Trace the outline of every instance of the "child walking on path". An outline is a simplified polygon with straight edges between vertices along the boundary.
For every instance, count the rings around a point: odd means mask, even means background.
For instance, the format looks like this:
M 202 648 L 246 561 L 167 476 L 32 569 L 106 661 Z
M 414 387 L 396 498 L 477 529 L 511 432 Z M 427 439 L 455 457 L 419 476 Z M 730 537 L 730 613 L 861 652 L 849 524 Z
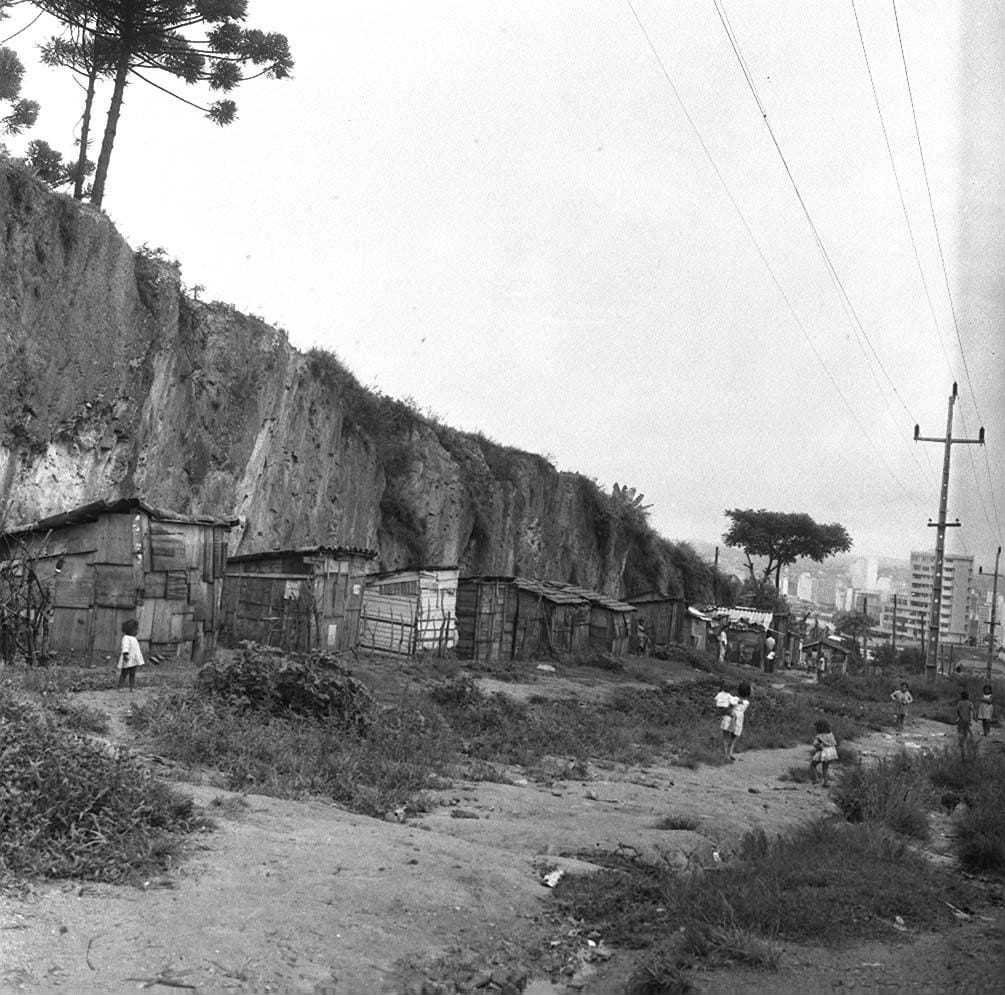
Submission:
M 735 706 L 739 704 L 740 699 L 726 690 L 726 682 L 722 681 L 719 692 L 715 695 L 715 704 L 717 713 L 720 717 L 720 726 L 722 738 L 723 753 L 726 760 L 731 760 L 732 729 Z
M 122 624 L 123 635 L 118 664 L 119 676 L 117 689 L 120 690 L 128 682 L 130 692 L 134 690 L 136 672 L 139 667 L 145 665 L 145 662 L 139 642 L 136 636 L 138 629 L 138 622 L 134 619 L 130 619 Z
M 977 715 L 982 725 L 982 734 L 986 737 L 990 735 L 991 724 L 993 717 L 993 687 L 990 685 L 984 685 Z
M 897 734 L 902 734 L 909 704 L 912 703 L 913 699 L 907 682 L 901 682 L 900 687 L 891 694 L 891 698 L 895 703 L 895 708 L 896 730 Z
M 829 787 L 829 764 L 838 759 L 836 739 L 827 721 L 819 718 L 815 724 L 815 737 L 813 741 L 814 752 L 811 761 L 811 776 L 814 784 L 818 782 L 817 767 L 822 766 L 822 782 L 824 787 Z

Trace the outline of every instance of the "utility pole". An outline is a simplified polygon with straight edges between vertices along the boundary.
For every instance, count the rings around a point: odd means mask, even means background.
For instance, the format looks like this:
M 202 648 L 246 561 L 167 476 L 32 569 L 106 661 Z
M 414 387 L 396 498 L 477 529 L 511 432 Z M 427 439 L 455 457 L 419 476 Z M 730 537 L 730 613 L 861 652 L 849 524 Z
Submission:
M 945 437 L 921 437 L 919 425 L 915 425 L 914 441 L 938 442 L 944 444 L 944 456 L 938 522 L 929 521 L 928 525 L 937 529 L 932 603 L 930 612 L 928 653 L 926 657 L 926 681 L 932 684 L 938 666 L 939 638 L 945 546 L 945 532 L 947 527 L 959 527 L 959 521 L 947 523 L 946 518 L 950 472 L 951 448 L 953 444 L 984 444 L 984 427 L 980 427 L 978 439 L 953 439 L 952 434 L 953 409 L 959 391 L 955 381 L 948 402 L 947 424 Z
M 717 608 L 719 604 L 718 599 L 718 576 L 719 548 L 716 544 L 714 554 L 713 576 L 712 580 L 713 586 L 713 602 Z
M 897 594 L 893 594 L 893 616 L 891 640 L 892 661 L 895 665 L 896 662 L 896 649 L 897 627 L 897 616 L 898 598 Z
M 999 576 L 999 563 L 1003 547 L 999 546 L 996 553 L 995 568 L 993 576 L 993 588 L 988 651 L 986 679 L 989 683 L 992 679 L 992 667 L 994 655 L 997 597 L 997 587 Z M 983 575 L 983 568 L 979 567 L 979 573 Z
M 868 600 L 867 596 L 863 596 L 863 609 L 862 652 L 863 673 L 867 673 L 868 663 Z

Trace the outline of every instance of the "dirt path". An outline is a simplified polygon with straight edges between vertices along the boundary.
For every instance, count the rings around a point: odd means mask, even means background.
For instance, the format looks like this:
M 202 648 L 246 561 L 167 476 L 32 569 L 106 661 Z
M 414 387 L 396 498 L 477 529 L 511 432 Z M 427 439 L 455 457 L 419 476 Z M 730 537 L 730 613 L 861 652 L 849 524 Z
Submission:
M 433 795 L 441 806 L 405 826 L 354 815 L 322 802 L 298 803 L 251 795 L 214 809 L 220 830 L 198 838 L 192 856 L 175 872 L 140 889 L 89 885 L 42 885 L 30 901 L 0 901 L 0 990 L 110 992 L 162 986 L 207 991 L 383 993 L 421 990 L 423 967 L 440 957 L 481 977 L 534 974 L 520 954 L 540 937 L 548 894 L 541 877 L 552 869 L 583 870 L 593 866 L 567 856 L 621 848 L 661 855 L 681 864 L 710 862 L 751 828 L 774 834 L 832 809 L 825 791 L 777 780 L 792 765 L 806 763 L 806 748 L 745 753 L 733 766 L 704 768 L 592 766 L 586 780 L 528 781 L 514 768 L 510 784 L 457 782 Z M 786 959 L 786 973 L 762 979 L 726 974 L 707 976 L 707 991 L 817 991 L 798 971 L 807 952 L 798 950 Z M 111 715 L 109 738 L 129 740 L 124 713 L 150 691 L 85 691 L 74 699 Z M 582 971 L 577 981 L 594 995 L 621 990 L 632 958 L 616 950 L 611 960 Z M 917 721 L 903 741 L 908 748 L 947 743 L 945 726 Z M 900 748 L 894 737 L 877 733 L 859 744 L 864 754 L 878 755 Z M 203 804 L 236 796 L 206 784 L 182 786 Z M 667 831 L 656 826 L 668 814 L 696 820 L 695 830 Z M 541 976 L 527 990 L 535 993 L 564 992 Z M 835 986 L 852 968 L 836 961 L 831 970 Z

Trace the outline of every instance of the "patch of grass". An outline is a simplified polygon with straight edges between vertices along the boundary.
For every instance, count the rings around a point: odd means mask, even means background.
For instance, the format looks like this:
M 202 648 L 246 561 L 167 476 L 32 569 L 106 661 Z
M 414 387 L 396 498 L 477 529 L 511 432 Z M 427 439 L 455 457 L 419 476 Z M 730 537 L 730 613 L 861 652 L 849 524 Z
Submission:
M 843 773 L 831 796 L 848 821 L 854 823 L 870 823 L 884 826 L 896 833 L 918 839 L 926 839 L 929 834 L 927 813 L 931 797 L 930 786 L 916 766 L 904 755 L 890 759 L 881 759 L 874 764 L 856 766 Z
M 795 765 L 791 766 L 779 776 L 778 780 L 788 782 L 803 784 L 813 781 L 812 771 L 808 763 L 804 765 Z
M 697 830 L 700 825 L 700 821 L 694 817 L 675 814 L 670 814 L 660 819 L 655 828 L 664 830 L 677 831 L 685 830 L 692 831 Z
M 900 915 L 912 930 L 953 922 L 946 900 L 956 905 L 975 901 L 972 885 L 932 866 L 910 849 L 905 840 L 878 826 L 825 820 L 770 841 L 763 833 L 749 835 L 719 872 L 685 875 L 670 868 L 611 853 L 606 860 L 610 870 L 584 876 L 568 875 L 557 886 L 554 893 L 562 914 L 579 920 L 583 931 L 598 930 L 611 944 L 652 951 L 653 962 L 680 967 L 696 961 L 754 963 L 769 969 L 777 964 L 776 940 L 836 944 L 880 936 L 895 938 L 894 919 Z
M 109 716 L 105 712 L 80 704 L 75 703 L 61 695 L 57 700 L 48 702 L 47 706 L 50 712 L 55 716 L 62 727 L 72 732 L 103 734 L 107 732 L 109 727 Z
M 398 706 L 380 710 L 364 734 L 351 732 L 332 722 L 295 716 L 273 716 L 260 712 L 239 709 L 193 692 L 173 692 L 134 707 L 128 720 L 160 754 L 189 765 L 212 767 L 226 773 L 230 789 L 294 798 L 316 795 L 328 797 L 354 811 L 377 816 L 404 805 L 421 806 L 421 793 L 432 775 L 445 774 L 459 750 L 447 727 L 433 715 L 429 717 L 413 709 Z
M 126 881 L 167 868 L 179 852 L 183 836 L 205 826 L 190 799 L 147 777 L 139 765 L 127 758 L 113 758 L 85 740 L 71 738 L 45 714 L 20 701 L 4 701 L 0 703 L 0 870 L 16 877 L 67 877 L 101 881 Z
M 919 770 L 942 795 L 941 799 L 948 809 L 962 801 L 965 807 L 957 821 L 956 833 L 959 841 L 959 858 L 963 866 L 971 871 L 1005 873 L 1005 753 L 980 753 L 973 761 L 963 762 L 954 748 L 918 759 Z

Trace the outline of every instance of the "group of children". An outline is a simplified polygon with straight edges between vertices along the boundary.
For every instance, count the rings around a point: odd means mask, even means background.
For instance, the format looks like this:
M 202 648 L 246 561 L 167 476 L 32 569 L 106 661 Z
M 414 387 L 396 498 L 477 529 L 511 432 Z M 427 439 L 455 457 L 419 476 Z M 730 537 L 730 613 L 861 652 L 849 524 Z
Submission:
M 736 743 L 742 733 L 745 715 L 750 703 L 751 686 L 745 682 L 738 685 L 735 694 L 730 692 L 723 681 L 715 698 L 715 706 L 720 719 L 724 757 L 729 762 L 735 761 L 734 751 Z M 956 708 L 956 724 L 961 757 L 965 760 L 973 754 L 975 746 L 971 728 L 974 717 L 981 722 L 983 736 L 989 736 L 994 712 L 992 685 L 984 685 L 981 699 L 976 711 L 966 689 L 962 689 Z M 824 788 L 829 786 L 829 764 L 838 759 L 837 741 L 827 721 L 819 718 L 815 724 L 812 755 L 810 763 L 813 784 L 818 782 L 818 767 Z M 902 733 L 908 712 L 908 707 L 913 701 L 908 682 L 904 682 L 890 695 L 894 703 L 896 732 Z

